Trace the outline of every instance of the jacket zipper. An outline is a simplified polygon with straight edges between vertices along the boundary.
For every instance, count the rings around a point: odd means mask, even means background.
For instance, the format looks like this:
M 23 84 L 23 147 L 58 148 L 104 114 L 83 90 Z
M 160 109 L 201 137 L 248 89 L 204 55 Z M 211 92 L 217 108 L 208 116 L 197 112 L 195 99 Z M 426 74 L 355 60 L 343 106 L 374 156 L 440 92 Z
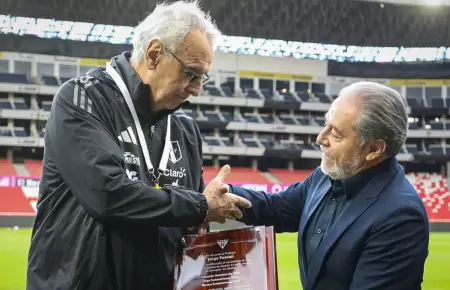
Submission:
M 148 145 L 148 150 L 150 158 L 151 158 L 152 150 L 152 142 L 154 130 L 154 125 L 150 125 L 150 129 L 148 133 L 149 140 Z M 151 186 L 154 186 L 153 181 L 153 177 L 149 172 L 147 167 L 146 173 L 147 179 L 147 184 L 151 184 Z

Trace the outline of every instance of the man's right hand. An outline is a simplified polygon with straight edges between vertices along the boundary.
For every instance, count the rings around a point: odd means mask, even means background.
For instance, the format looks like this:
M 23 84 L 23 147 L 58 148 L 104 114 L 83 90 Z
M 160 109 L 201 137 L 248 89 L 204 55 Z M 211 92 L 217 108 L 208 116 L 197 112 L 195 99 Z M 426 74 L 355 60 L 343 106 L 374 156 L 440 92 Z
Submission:
M 215 222 L 224 223 L 228 219 L 238 218 L 242 217 L 242 212 L 236 207 L 239 206 L 249 208 L 251 207 L 251 203 L 247 200 L 243 198 L 228 192 L 227 188 L 222 186 L 229 175 L 231 171 L 230 165 L 226 165 L 221 168 L 218 174 L 208 185 L 203 193 L 207 200 L 209 209 L 205 222 Z

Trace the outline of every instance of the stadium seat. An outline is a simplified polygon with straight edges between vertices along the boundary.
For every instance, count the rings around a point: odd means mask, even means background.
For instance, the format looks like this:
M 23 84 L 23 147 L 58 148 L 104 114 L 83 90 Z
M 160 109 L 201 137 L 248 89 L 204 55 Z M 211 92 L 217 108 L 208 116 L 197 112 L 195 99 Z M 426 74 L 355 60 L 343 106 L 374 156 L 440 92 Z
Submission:
M 310 119 L 306 116 L 295 116 L 295 118 L 298 122 L 300 124 L 305 126 L 310 125 Z
M 222 122 L 222 121 L 219 115 L 220 113 L 212 111 L 206 111 L 202 114 L 207 118 L 208 121 L 213 122 Z
M 287 93 L 280 93 L 280 97 L 283 101 L 290 102 L 298 102 L 298 100 L 294 97 L 293 93 L 289 92 L 285 92 Z
M 416 122 L 409 122 L 408 125 L 408 129 L 413 129 L 411 130 L 418 129 L 419 129 L 419 124 Z
M 435 108 L 445 108 L 444 103 L 444 101 L 442 97 L 440 96 L 438 97 L 431 97 L 427 98 L 428 107 Z
M 417 145 L 413 144 L 407 144 L 406 147 L 408 153 L 413 154 L 417 154 L 415 153 L 419 152 L 419 148 L 418 150 Z
M 408 97 L 407 100 L 408 105 L 412 108 L 419 108 L 423 107 L 423 105 L 422 100 L 416 97 Z
M 290 125 L 294 125 L 296 124 L 293 118 L 291 117 L 293 116 L 287 115 L 282 115 L 280 116 L 279 117 L 280 121 L 284 124 Z
M 242 142 L 244 146 L 251 147 L 259 147 L 264 146 L 261 144 L 260 146 L 260 140 L 252 134 L 250 133 L 241 133 L 243 132 L 239 133 L 239 137 Z
M 331 103 L 332 100 L 331 99 L 329 96 L 323 93 L 315 93 L 315 96 L 321 101 L 319 102 L 326 103 Z
M 0 109 L 12 109 L 12 107 L 11 103 L 9 99 L 0 99 Z
M 267 99 L 273 99 L 274 97 L 274 95 L 272 91 L 269 91 L 269 89 L 263 88 L 261 88 L 260 91 L 264 98 Z
M 227 178 L 227 182 L 232 183 L 268 183 L 270 182 L 260 171 L 256 169 L 236 167 L 232 167 L 231 173 L 229 177 Z M 217 174 L 220 168 L 213 167 L 209 166 L 203 166 L 203 174 L 205 182 L 208 182 L 217 176 Z
M 1 127 L 0 128 L 0 136 L 3 137 L 12 137 L 12 133 L 10 129 L 8 128 L 10 127 L 3 126 Z
M 15 109 L 26 110 L 30 109 L 24 98 L 21 98 L 15 97 L 13 102 Z
M 0 175 L 17 175 L 17 173 L 12 162 L 12 161 L 5 159 L 0 159 Z
M 208 96 L 217 97 L 221 97 L 222 95 L 220 91 L 213 85 L 205 85 L 203 89 L 203 92 L 207 94 Z
M 214 139 L 204 138 L 204 140 L 207 144 L 209 146 L 221 146 L 220 142 L 216 139 Z
M 317 125 L 322 126 L 324 126 L 325 122 L 325 117 L 319 116 L 314 118 L 315 123 L 317 123 Z
M 260 114 L 260 117 L 264 123 L 271 124 L 275 123 L 274 116 L 271 114 Z
M 29 135 L 29 134 L 26 130 L 25 128 L 21 127 L 15 127 L 13 131 L 15 137 L 28 137 Z
M 260 123 L 259 118 L 258 120 L 258 115 L 253 113 L 244 113 L 243 116 L 246 121 L 246 122 L 255 123 Z
M 446 178 L 440 174 L 434 173 L 408 173 L 407 177 L 423 200 L 425 204 L 429 218 L 431 222 L 450 222 L 450 195 Z
M 51 111 L 52 101 L 42 101 L 41 104 L 41 109 L 45 111 Z
M 41 80 L 44 85 L 51 86 L 59 86 L 59 84 L 57 78 L 54 76 L 45 76 L 45 75 L 41 77 Z
M 222 110 L 222 115 L 226 122 L 229 122 L 234 121 L 234 117 L 232 112 L 223 112 Z
M 305 178 L 311 174 L 312 170 L 299 170 L 279 169 L 275 169 L 271 168 L 273 169 L 268 169 L 269 172 L 284 184 L 290 184 L 296 182 L 303 182 Z
M 432 130 L 444 130 L 444 123 L 440 121 L 441 122 L 431 121 L 433 122 L 429 122 L 431 123 L 429 124 Z
M 4 73 L 0 73 L 0 83 L 5 83 L 24 84 L 28 84 L 29 82 L 28 77 L 24 74 L 20 74 Z
M 31 176 L 36 177 L 40 177 L 42 173 L 42 161 L 38 160 L 26 160 L 25 159 L 24 164 L 30 175 Z
M 183 108 L 182 111 L 187 115 L 193 118 L 194 119 L 198 118 L 197 117 L 197 111 L 191 109 L 185 108 Z
M 298 91 L 296 92 L 297 96 L 302 100 L 300 101 L 307 102 L 308 102 L 309 96 L 309 94 L 305 91 Z
M 244 92 L 245 97 L 255 99 L 262 99 L 262 98 L 255 89 L 251 88 L 246 88 L 245 87 Z
M 234 88 L 229 86 L 221 86 L 221 88 L 226 97 L 232 97 L 234 94 Z
M 251 147 L 260 147 L 257 141 L 255 140 L 250 139 L 246 139 L 241 141 L 246 145 L 244 146 Z M 265 145 L 264 147 L 269 148 L 268 144 L 267 147 Z
M 7 187 L 2 189 L 0 196 L 0 216 L 4 216 L 8 215 L 15 216 L 34 216 L 36 213 L 30 201 L 26 196 L 24 192 L 21 188 L 15 188 Z
M 432 155 L 439 156 L 444 155 L 444 148 L 439 144 L 433 144 L 429 145 L 429 151 Z

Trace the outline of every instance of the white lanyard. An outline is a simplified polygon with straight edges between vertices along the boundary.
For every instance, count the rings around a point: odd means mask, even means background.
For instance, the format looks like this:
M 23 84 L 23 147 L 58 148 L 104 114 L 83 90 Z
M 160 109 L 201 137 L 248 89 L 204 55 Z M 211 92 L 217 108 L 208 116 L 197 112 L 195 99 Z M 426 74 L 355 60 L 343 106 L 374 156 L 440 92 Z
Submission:
M 148 171 L 154 179 L 155 187 L 159 187 L 158 183 L 160 175 L 167 171 L 167 165 L 169 158 L 170 150 L 172 149 L 171 142 L 171 129 L 171 115 L 168 115 L 167 122 L 167 126 L 164 149 L 160 162 L 158 170 L 158 176 L 155 175 L 153 166 L 151 162 L 149 152 L 145 138 L 138 118 L 132 101 L 131 96 L 124 82 L 120 76 L 114 68 L 108 63 L 106 67 L 106 72 L 110 75 L 116 84 L 119 88 L 127 104 L 132 116 L 136 129 L 141 149 L 142 149 L 146 165 Z

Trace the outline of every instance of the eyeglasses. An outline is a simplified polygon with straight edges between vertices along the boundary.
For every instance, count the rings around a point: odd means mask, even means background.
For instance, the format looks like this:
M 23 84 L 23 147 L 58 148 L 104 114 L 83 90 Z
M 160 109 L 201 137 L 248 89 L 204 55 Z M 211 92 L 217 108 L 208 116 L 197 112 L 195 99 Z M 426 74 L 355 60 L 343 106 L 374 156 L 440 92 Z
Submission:
M 201 84 L 204 85 L 209 81 L 210 77 L 206 74 L 200 74 L 194 70 L 190 68 L 173 53 L 163 44 L 163 48 L 172 56 L 179 62 L 182 67 L 184 72 L 186 72 L 191 75 L 189 82 L 190 86 L 195 84 L 199 81 L 201 81 Z

